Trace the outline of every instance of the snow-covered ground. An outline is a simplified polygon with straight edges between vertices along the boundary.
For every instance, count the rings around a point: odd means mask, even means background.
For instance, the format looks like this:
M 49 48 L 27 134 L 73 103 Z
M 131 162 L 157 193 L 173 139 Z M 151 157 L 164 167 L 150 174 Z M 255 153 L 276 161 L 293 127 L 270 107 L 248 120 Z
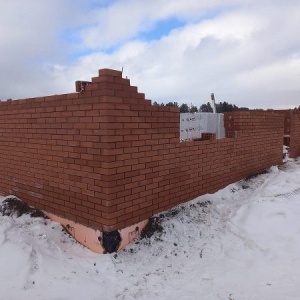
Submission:
M 19 218 L 0 216 L 0 298 L 5 300 L 28 299 L 58 300 L 69 299 L 222 299 L 230 300 L 251 299 L 275 300 L 300 299 L 300 161 L 289 160 L 284 166 L 272 168 L 265 174 L 235 183 L 214 194 L 202 196 L 167 213 L 164 218 L 157 218 L 157 229 L 161 224 L 163 231 L 159 230 L 149 238 L 141 239 L 118 254 L 96 255 L 75 242 L 63 232 L 59 225 L 48 220 L 23 216 Z

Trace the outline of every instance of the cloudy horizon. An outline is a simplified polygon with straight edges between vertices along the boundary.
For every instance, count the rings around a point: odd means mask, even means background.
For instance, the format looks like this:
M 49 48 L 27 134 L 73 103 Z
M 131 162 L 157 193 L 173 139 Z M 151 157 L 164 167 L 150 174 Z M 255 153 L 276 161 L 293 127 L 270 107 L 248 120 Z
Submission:
M 40 0 L 9 1 L 0 0 L 0 42 L 2 54 L 0 58 L 0 99 L 5 100 L 9 98 L 16 99 L 75 92 L 75 80 L 89 80 L 98 74 L 98 69 L 109 68 L 120 70 L 124 68 L 123 74 L 146 95 L 147 99 L 159 102 L 175 102 L 192 104 L 198 106 L 209 101 L 211 92 L 215 93 L 216 102 L 226 101 L 235 105 L 253 108 L 293 108 L 300 105 L 300 2 L 293 0 L 282 1 L 276 0 L 209 0 L 170 1 L 156 0 L 98 0 L 54 0 L 50 1 Z

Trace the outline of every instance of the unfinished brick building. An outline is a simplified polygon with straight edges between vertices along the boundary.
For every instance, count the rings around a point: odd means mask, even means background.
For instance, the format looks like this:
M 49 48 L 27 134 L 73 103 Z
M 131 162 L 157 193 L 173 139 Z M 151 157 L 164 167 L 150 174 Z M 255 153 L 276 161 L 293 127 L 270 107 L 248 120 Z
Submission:
M 108 69 L 101 69 L 98 77 L 93 77 L 91 82 L 77 82 L 77 93 L 10 101 L 0 103 L 0 194 L 5 195 L 14 195 L 30 205 L 45 211 L 48 216 L 60 222 L 81 242 L 97 252 L 114 251 L 126 244 L 139 233 L 149 218 L 155 214 L 206 193 L 211 193 L 231 183 L 275 165 L 281 164 L 284 129 L 284 113 L 275 111 L 237 112 L 225 114 L 225 126 L 228 138 L 199 141 L 179 142 L 179 109 L 172 107 L 152 106 L 151 101 L 145 99 L 145 95 L 138 92 L 137 87 L 131 86 L 129 79 L 122 78 L 122 72 Z M 300 154 L 300 133 L 299 112 L 291 112 L 290 143 L 292 157 Z M 120 234 L 120 243 L 111 249 L 106 248 L 105 240 Z M 75 234 L 75 227 L 82 229 Z

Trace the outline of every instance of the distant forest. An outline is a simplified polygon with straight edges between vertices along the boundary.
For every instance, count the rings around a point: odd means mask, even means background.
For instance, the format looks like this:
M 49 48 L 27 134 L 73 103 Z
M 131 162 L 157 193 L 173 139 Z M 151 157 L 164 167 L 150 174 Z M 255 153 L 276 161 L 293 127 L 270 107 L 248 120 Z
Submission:
M 213 110 L 212 106 L 210 102 L 205 103 L 207 104 L 202 104 L 198 109 L 198 107 L 193 105 L 193 104 L 189 105 L 185 103 L 184 103 L 180 105 L 176 102 L 169 102 L 165 104 L 154 101 L 153 104 L 155 106 L 168 106 L 177 107 L 179 108 L 181 113 L 185 113 L 206 112 L 213 112 Z M 217 104 L 216 102 L 216 107 L 217 113 L 231 112 L 234 111 L 246 111 L 251 109 L 245 107 L 239 107 L 234 104 L 231 104 L 225 101 L 224 102 L 220 102 Z M 252 109 L 251 110 L 262 111 L 263 111 L 263 109 Z M 300 104 L 299 106 L 294 108 L 295 109 L 300 110 Z M 12 101 L 11 97 L 5 101 Z M 270 110 L 274 110 L 272 109 L 267 109 Z M 2 101 L 0 98 L 0 102 Z
M 189 106 L 188 104 L 184 103 L 180 105 L 176 102 L 169 102 L 165 104 L 158 104 L 156 101 L 152 104 L 155 106 L 159 106 L 157 105 L 164 106 L 168 106 L 179 107 L 181 113 L 186 113 L 191 112 L 189 113 L 200 112 L 213 112 L 213 110 L 212 106 L 210 102 L 205 103 L 207 104 L 203 104 L 198 108 L 199 107 L 195 106 L 192 104 Z M 245 111 L 250 109 L 246 107 L 239 107 L 233 104 L 231 104 L 227 102 L 221 102 L 215 105 L 218 113 L 228 112 L 241 110 Z
M 205 103 L 207 104 L 203 104 L 198 108 L 196 105 L 195 107 L 192 103 L 190 106 L 188 104 L 184 103 L 180 105 L 176 102 L 169 102 L 165 104 L 163 103 L 160 104 L 155 101 L 153 104 L 155 106 L 168 106 L 177 107 L 179 108 L 181 113 L 185 113 L 206 112 L 213 112 L 213 110 L 212 106 L 210 102 Z M 225 102 L 220 102 L 217 104 L 216 102 L 216 107 L 217 113 L 229 112 L 236 111 L 245 111 L 250 110 L 249 108 L 245 107 L 239 107 L 234 104 L 230 104 L 230 103 L 223 101 Z M 300 109 L 300 104 L 299 107 L 295 107 L 294 109 Z M 262 109 L 254 109 L 257 110 L 264 110 Z

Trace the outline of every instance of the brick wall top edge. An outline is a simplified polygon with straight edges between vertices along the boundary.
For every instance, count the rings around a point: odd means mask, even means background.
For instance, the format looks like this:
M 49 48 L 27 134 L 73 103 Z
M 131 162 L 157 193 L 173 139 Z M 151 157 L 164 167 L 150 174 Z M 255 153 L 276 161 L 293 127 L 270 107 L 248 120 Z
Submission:
M 48 101 L 59 100 L 72 99 L 76 99 L 85 94 L 81 93 L 73 92 L 74 93 L 62 94 L 57 94 L 44 96 L 32 97 L 30 98 L 14 99 L 6 101 L 0 101 L 0 107 L 7 108 L 12 105 L 16 105 L 26 103 L 26 104 L 31 103 L 41 102 Z M 99 71 L 99 75 L 102 76 L 110 76 L 120 78 L 122 78 L 122 72 L 120 71 L 109 69 L 100 69 Z
M 300 114 L 300 110 L 293 110 L 292 113 L 294 115 L 299 115 Z
M 276 112 L 292 112 L 299 113 L 300 111 L 300 109 L 283 109 L 281 110 L 273 110 Z
M 32 98 L 16 99 L 4 101 L 0 101 L 0 105 L 2 106 L 11 105 L 13 104 L 14 105 L 21 103 L 24 103 L 25 101 L 29 103 L 37 102 L 41 102 L 45 100 L 43 99 L 46 97 L 40 97 L 36 98 Z
M 49 101 L 53 101 L 71 99 L 76 99 L 79 97 L 79 93 L 68 93 L 70 94 L 66 94 L 52 95 L 40 97 L 30 98 L 17 99 L 6 101 L 0 101 L 0 106 L 16 105 L 25 104 L 44 102 Z
M 110 69 L 104 68 L 106 69 L 100 69 L 99 72 L 99 76 L 109 76 L 122 77 L 122 71 L 121 71 Z
M 225 112 L 224 115 L 226 116 L 230 115 L 245 116 L 272 116 L 281 116 L 282 114 L 281 112 L 275 111 L 234 111 L 232 112 Z

